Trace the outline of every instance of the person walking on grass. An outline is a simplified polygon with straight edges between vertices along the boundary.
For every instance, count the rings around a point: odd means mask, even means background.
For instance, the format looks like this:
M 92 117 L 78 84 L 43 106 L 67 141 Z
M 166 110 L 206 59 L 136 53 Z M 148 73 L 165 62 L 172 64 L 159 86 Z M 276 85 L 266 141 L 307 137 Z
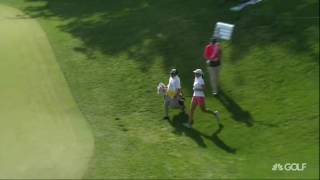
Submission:
M 205 47 L 204 53 L 203 55 L 205 59 L 208 66 L 208 70 L 210 79 L 210 83 L 212 88 L 212 94 L 216 96 L 217 94 L 218 96 L 219 81 L 219 77 L 221 61 L 222 51 L 219 43 L 217 38 L 212 38 L 211 42 Z
M 169 82 L 166 88 L 166 94 L 164 97 L 164 111 L 165 115 L 163 119 L 165 120 L 169 120 L 168 111 L 169 107 L 176 108 L 180 108 L 184 113 L 185 108 L 184 103 L 184 99 L 182 93 L 180 79 L 178 75 L 178 71 L 176 69 L 172 69 L 170 72 L 170 75 Z
M 204 93 L 205 89 L 205 85 L 203 77 L 203 72 L 201 69 L 197 69 L 193 71 L 195 75 L 195 77 L 193 87 L 193 92 L 194 90 L 193 96 L 191 102 L 191 108 L 189 116 L 189 120 L 188 123 L 186 123 L 182 124 L 188 128 L 192 128 L 192 125 L 194 121 L 193 118 L 196 107 L 199 106 L 203 112 L 214 115 L 216 118 L 218 122 L 219 126 L 221 126 L 220 120 L 219 113 L 218 111 L 213 111 L 206 108 L 205 103 L 205 95 Z

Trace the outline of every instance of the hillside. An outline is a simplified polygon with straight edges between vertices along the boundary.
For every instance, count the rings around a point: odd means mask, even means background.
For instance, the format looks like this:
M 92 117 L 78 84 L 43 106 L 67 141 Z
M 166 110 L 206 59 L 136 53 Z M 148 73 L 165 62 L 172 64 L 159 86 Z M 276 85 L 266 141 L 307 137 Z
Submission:
M 209 0 L 196 1 L 166 0 L 157 1 L 145 0 L 124 0 L 120 1 L 104 0 L 66 0 L 60 1 L 38 0 L 0 0 L 0 2 L 18 8 L 38 20 L 47 34 L 58 62 L 78 106 L 90 125 L 95 137 L 95 151 L 84 178 L 259 178 L 319 178 L 319 0 L 291 0 L 284 1 L 268 0 L 239 12 L 228 11 L 230 7 L 241 1 Z M 219 129 L 213 118 L 196 110 L 194 129 L 185 129 L 180 123 L 186 120 L 186 116 L 178 111 L 170 111 L 170 122 L 163 122 L 162 98 L 156 94 L 156 87 L 159 82 L 167 82 L 169 70 L 174 67 L 179 70 L 183 88 L 189 105 L 192 93 L 193 69 L 199 68 L 206 69 L 202 56 L 203 48 L 210 38 L 214 24 L 217 20 L 234 24 L 236 28 L 232 41 L 222 42 L 223 50 L 223 67 L 221 77 L 221 93 L 218 99 L 207 94 L 207 106 L 220 111 L 224 129 Z M 274 163 L 307 163 L 307 168 L 301 172 L 271 171 Z

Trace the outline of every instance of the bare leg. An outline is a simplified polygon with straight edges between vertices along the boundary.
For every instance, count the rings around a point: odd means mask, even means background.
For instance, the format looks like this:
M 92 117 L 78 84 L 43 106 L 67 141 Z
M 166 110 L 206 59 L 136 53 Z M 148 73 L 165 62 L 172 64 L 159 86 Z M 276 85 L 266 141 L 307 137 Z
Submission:
M 204 104 L 203 106 L 200 106 L 200 107 L 202 111 L 203 112 L 214 115 L 216 118 L 218 122 L 218 124 L 221 124 L 220 121 L 219 115 L 217 114 L 218 112 L 217 111 L 215 112 L 211 110 L 206 108 Z
M 211 110 L 206 108 L 204 104 L 203 106 L 200 106 L 200 107 L 202 111 L 203 112 L 207 113 L 215 115 L 213 114 L 215 113 Z
M 189 123 L 192 124 L 193 124 L 193 118 L 194 112 L 197 106 L 196 104 L 192 103 L 191 104 L 191 108 L 189 118 Z

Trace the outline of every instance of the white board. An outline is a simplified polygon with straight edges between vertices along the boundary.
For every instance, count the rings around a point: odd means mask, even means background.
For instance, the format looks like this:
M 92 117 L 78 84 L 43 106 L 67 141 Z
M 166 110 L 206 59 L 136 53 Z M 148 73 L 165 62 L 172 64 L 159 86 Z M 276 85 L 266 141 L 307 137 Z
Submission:
M 219 39 L 230 40 L 232 36 L 233 32 L 235 26 L 232 24 L 230 24 L 222 22 L 217 22 L 215 26 L 215 28 L 214 32 L 213 37 L 218 37 Z

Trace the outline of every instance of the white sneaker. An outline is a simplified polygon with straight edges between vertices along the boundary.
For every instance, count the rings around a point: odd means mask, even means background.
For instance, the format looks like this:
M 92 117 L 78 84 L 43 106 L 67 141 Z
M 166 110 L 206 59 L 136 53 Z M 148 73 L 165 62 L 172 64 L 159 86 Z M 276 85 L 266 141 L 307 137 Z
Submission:
M 189 123 L 183 123 L 183 127 L 184 126 L 187 128 L 192 128 L 192 125 Z
M 219 111 L 215 110 L 217 111 L 214 111 L 214 113 L 217 119 L 220 121 L 220 115 Z

